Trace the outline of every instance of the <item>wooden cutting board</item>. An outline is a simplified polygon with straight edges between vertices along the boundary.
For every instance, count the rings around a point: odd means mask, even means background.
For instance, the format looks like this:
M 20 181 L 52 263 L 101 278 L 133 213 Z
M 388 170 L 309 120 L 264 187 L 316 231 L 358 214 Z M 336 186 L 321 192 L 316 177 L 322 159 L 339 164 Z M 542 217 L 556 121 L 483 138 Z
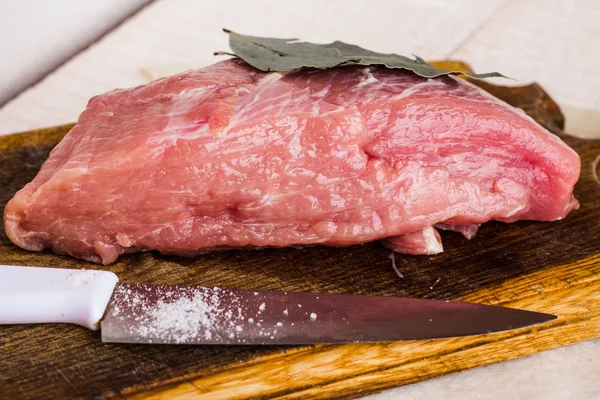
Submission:
M 556 314 L 559 319 L 533 328 L 465 338 L 373 344 L 321 345 L 304 347 L 119 345 L 101 343 L 99 333 L 75 326 L 52 324 L 40 326 L 0 326 L 0 398 L 149 398 L 158 399 L 189 398 L 224 399 L 275 398 L 345 398 L 356 397 L 458 371 L 515 358 L 600 336 L 600 188 L 596 170 L 600 149 L 600 141 L 586 141 L 566 136 L 560 132 L 565 123 L 559 109 L 537 84 L 509 89 L 478 81 L 488 91 L 522 109 L 560 136 L 582 156 L 582 175 L 575 192 L 582 206 L 560 222 L 487 223 L 470 242 L 455 233 L 442 232 L 445 253 L 431 257 L 396 255 L 396 261 L 406 279 L 400 279 L 392 270 L 388 251 L 377 242 L 348 248 L 275 249 L 259 251 L 235 251 L 217 252 L 192 259 L 162 256 L 156 253 L 127 255 L 105 268 L 118 274 L 122 281 L 136 283 L 177 284 L 445 299 L 503 305 Z M 33 178 L 50 151 L 71 127 L 67 126 L 0 137 L 0 204 L 3 208 L 15 192 Z M 100 268 L 99 266 L 48 252 L 36 253 L 24 251 L 11 244 L 2 230 L 0 237 L 0 264 L 7 264 L 73 268 Z M 469 68 L 456 62 L 453 67 Z

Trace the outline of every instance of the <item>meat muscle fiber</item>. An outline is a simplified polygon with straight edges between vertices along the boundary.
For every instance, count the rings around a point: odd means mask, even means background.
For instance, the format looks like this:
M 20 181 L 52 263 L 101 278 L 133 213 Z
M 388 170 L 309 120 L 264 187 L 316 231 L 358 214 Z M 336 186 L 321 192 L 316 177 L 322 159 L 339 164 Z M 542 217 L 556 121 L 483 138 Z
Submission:
M 406 71 L 372 67 L 343 67 L 326 70 L 300 70 L 284 74 L 259 72 L 238 60 L 227 60 L 202 69 L 189 71 L 131 89 L 117 90 L 92 98 L 75 126 L 54 149 L 36 177 L 11 199 L 4 212 L 5 229 L 10 239 L 21 248 L 37 251 L 50 247 L 54 252 L 108 265 L 121 254 L 154 249 L 166 254 L 193 254 L 213 249 L 317 244 L 345 246 L 383 239 L 385 245 L 397 251 L 414 254 L 430 254 L 443 251 L 437 228 L 455 230 L 470 238 L 480 224 L 490 220 L 511 222 L 523 219 L 549 221 L 563 218 L 578 205 L 572 193 L 580 168 L 579 156 L 562 141 L 521 112 L 463 80 L 449 76 L 428 80 Z

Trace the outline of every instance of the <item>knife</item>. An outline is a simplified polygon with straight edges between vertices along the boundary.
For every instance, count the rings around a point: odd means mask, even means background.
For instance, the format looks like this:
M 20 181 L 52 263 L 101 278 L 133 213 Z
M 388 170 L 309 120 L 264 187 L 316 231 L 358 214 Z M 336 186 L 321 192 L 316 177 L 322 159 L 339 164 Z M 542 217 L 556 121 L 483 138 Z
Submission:
M 454 337 L 482 334 L 526 327 L 555 319 L 554 315 L 494 306 L 427 299 L 249 290 L 218 288 L 119 283 L 116 274 L 107 271 L 11 266 L 0 265 L 0 324 L 49 323 L 73 323 L 95 330 L 101 327 L 102 342 L 173 344 L 304 344 L 392 341 Z

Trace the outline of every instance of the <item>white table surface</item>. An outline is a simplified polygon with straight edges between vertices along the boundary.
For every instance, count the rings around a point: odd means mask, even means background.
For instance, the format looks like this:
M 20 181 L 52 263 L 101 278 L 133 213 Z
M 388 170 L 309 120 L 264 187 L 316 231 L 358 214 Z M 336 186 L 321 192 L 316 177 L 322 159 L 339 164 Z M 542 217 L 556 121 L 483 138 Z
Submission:
M 234 1 L 163 0 L 152 3 L 85 50 L 65 61 L 76 50 L 85 47 L 107 26 L 112 26 L 145 1 L 122 2 L 119 9 L 106 6 L 116 0 L 97 0 L 95 7 L 106 10 L 95 14 L 79 2 L 68 0 L 37 1 L 29 0 L 23 3 L 38 5 L 38 13 L 29 11 L 35 23 L 31 29 L 16 29 L 20 34 L 12 34 L 10 43 L 3 39 L 0 44 L 0 100 L 33 83 L 43 74 L 61 64 L 38 83 L 24 91 L 0 108 L 0 135 L 75 121 L 91 96 L 115 88 L 145 83 L 154 78 L 189 68 L 207 65 L 215 61 L 213 50 L 228 50 L 227 36 L 220 31 L 224 27 L 251 34 L 280 37 L 298 37 L 310 41 L 326 42 L 338 39 L 382 52 L 413 53 L 427 59 L 457 58 L 467 61 L 478 71 L 498 70 L 523 82 L 537 81 L 556 99 L 567 114 L 567 130 L 580 136 L 600 136 L 600 0 L 561 1 L 509 0 L 425 0 L 335 1 L 313 0 L 274 2 L 266 0 Z M 600 338 L 524 358 L 480 368 L 387 391 L 372 398 L 380 399 L 600 399 Z M 21 17 L 25 8 L 10 6 L 15 0 L 0 0 L 0 33 L 8 33 L 1 23 Z M 56 3 L 71 11 L 61 24 L 55 24 L 56 16 L 43 18 L 43 4 Z M 43 41 L 44 36 L 55 39 Z M 37 66 L 33 74 L 31 65 Z

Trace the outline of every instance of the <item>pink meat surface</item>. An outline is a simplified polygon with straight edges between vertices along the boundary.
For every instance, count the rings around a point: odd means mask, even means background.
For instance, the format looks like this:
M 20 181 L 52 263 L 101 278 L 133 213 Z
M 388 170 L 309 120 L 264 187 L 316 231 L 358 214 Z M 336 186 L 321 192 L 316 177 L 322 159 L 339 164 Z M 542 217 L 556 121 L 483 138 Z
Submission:
M 523 113 L 459 78 L 447 77 L 429 80 L 405 71 L 371 67 L 344 67 L 326 70 L 302 70 L 284 74 L 259 72 L 239 61 L 231 60 L 162 79 L 136 88 L 114 91 L 92 98 L 73 129 L 52 152 L 35 179 L 15 195 L 5 208 L 4 221 L 8 237 L 21 248 L 36 251 L 46 248 L 94 262 L 111 263 L 124 253 L 154 249 L 166 254 L 191 254 L 212 249 L 323 244 L 340 247 L 382 239 L 393 249 L 408 253 L 434 253 L 442 250 L 440 236 L 433 226 L 460 231 L 470 238 L 480 224 L 490 220 L 510 222 L 524 219 L 550 221 L 563 218 L 578 204 L 571 193 L 579 175 L 580 157 L 560 140 Z

